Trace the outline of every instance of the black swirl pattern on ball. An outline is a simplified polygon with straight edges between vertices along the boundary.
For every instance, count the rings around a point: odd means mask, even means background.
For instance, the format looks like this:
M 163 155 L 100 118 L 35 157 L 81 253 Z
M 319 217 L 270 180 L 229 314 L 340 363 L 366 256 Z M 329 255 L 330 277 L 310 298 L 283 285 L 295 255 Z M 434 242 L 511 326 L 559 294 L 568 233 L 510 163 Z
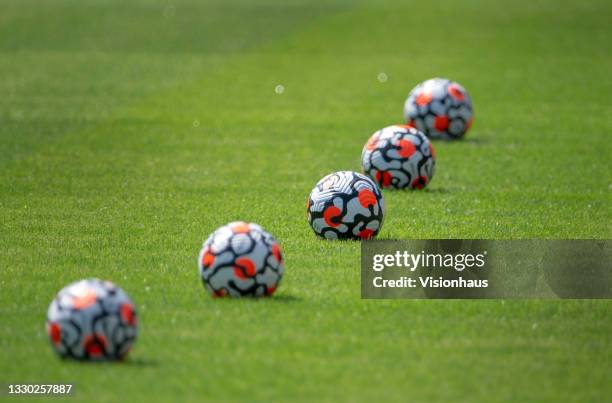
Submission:
M 362 168 L 365 173 L 382 187 L 400 189 L 425 187 L 433 177 L 435 169 L 435 156 L 433 148 L 428 138 L 416 129 L 405 126 L 390 126 L 376 132 L 369 140 L 362 151 Z
M 47 321 L 47 327 L 53 348 L 62 358 L 70 358 L 78 360 L 118 360 L 124 358 L 137 337 L 137 314 L 132 302 L 115 286 L 108 282 L 93 279 L 80 282 L 81 286 L 89 288 L 91 298 L 86 305 L 75 303 L 78 297 L 71 293 L 73 284 L 60 291 L 51 304 Z
M 284 272 L 284 265 L 278 243 L 273 236 L 255 224 L 236 222 L 222 227 L 215 231 L 205 242 L 200 257 L 199 265 L 202 283 L 207 290 L 215 297 L 233 296 L 248 297 L 271 296 L 276 290 Z M 249 240 L 249 246 L 239 251 L 234 247 L 234 241 L 238 235 Z M 262 259 L 263 264 L 259 265 L 252 259 L 252 255 L 256 255 Z M 273 281 L 259 281 L 259 276 L 264 276 L 269 279 L 272 275 Z M 244 227 L 244 231 L 234 232 L 233 228 L 239 227 Z M 222 249 L 218 245 L 225 245 Z M 222 277 L 227 279 L 220 281 Z M 214 249 L 213 245 L 217 245 Z
M 410 93 L 406 102 L 404 116 L 406 123 L 424 132 L 428 137 L 445 139 L 450 140 L 462 138 L 471 126 L 473 113 L 471 99 L 467 91 L 457 83 L 447 79 L 432 79 L 417 85 Z M 442 96 L 435 96 L 427 100 L 424 92 L 428 86 L 436 87 L 436 92 L 441 92 Z
M 317 184 L 308 200 L 308 219 L 309 223 L 317 235 L 324 238 L 339 239 L 368 239 L 376 236 L 381 229 L 384 219 L 384 203 L 380 190 L 372 180 L 361 174 L 345 171 L 328 175 Z M 316 200 L 312 197 L 316 192 Z

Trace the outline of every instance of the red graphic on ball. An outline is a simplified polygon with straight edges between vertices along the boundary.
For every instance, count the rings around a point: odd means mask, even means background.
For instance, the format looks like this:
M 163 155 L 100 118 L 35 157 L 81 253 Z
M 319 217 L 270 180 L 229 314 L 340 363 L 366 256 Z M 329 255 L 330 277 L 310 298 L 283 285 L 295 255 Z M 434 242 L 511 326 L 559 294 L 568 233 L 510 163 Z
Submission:
M 61 328 L 59 324 L 55 323 L 51 323 L 47 325 L 47 332 L 51 340 L 55 345 L 59 345 L 61 341 Z
M 448 88 L 449 94 L 455 99 L 459 101 L 463 101 L 465 99 L 465 95 L 464 94 L 459 88 L 456 84 L 451 84 Z
M 211 253 L 209 249 L 207 248 L 204 252 L 202 258 L 202 266 L 207 269 L 213 265 L 215 260 L 215 256 Z
M 413 180 L 413 181 L 411 185 L 413 189 L 423 189 L 426 185 L 428 181 L 427 177 L 423 176 L 420 176 Z
M 428 104 L 432 101 L 432 96 L 430 92 L 422 91 L 422 92 L 418 94 L 415 101 L 417 105 L 422 106 L 424 106 Z
M 120 315 L 123 321 L 128 324 L 132 326 L 136 324 L 136 318 L 133 306 L 131 304 L 125 303 L 121 305 L 120 310 Z
M 85 351 L 87 352 L 90 357 L 97 358 L 101 357 L 106 349 L 107 342 L 104 336 L 99 334 L 95 334 L 95 333 L 85 338 L 84 343 L 83 341 Z
M 369 208 L 367 207 L 373 206 L 377 203 L 377 199 L 373 192 L 372 191 L 368 189 L 364 189 L 364 190 L 359 191 L 358 196 L 360 203 L 364 208 Z
M 282 261 L 282 257 L 279 245 L 276 242 L 272 247 L 272 252 L 278 262 L 280 262 Z
M 241 222 L 232 226 L 232 231 L 237 234 L 246 233 L 247 233 L 250 231 L 250 227 L 248 223 L 242 222 Z
M 375 175 L 378 182 L 380 184 L 384 187 L 390 186 L 392 177 L 390 173 L 388 172 L 377 171 Z
M 436 116 L 434 122 L 434 126 L 436 130 L 440 131 L 444 131 L 448 128 L 449 124 L 449 120 L 447 116 L 443 115 L 439 116 Z
M 251 259 L 242 257 L 235 260 L 234 270 L 234 274 L 238 277 L 242 279 L 246 279 L 255 276 L 256 272 L 256 268 L 254 263 Z
M 335 219 L 341 215 L 341 210 L 335 206 L 330 206 L 325 209 L 324 214 L 324 219 L 327 225 L 331 226 L 332 227 L 337 227 L 340 223 L 335 221 Z
M 365 229 L 361 231 L 358 234 L 359 237 L 364 240 L 367 240 L 372 238 L 375 232 L 369 229 Z
M 411 141 L 404 139 L 398 141 L 397 145 L 399 148 L 398 153 L 401 157 L 405 158 L 409 158 L 411 156 L 416 152 L 416 147 Z

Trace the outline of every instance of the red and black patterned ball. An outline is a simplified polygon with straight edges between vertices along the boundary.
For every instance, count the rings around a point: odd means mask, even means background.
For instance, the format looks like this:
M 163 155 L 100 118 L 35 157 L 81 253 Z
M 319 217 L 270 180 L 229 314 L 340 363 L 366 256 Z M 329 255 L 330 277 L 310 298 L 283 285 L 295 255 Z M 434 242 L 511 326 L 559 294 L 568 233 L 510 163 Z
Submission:
M 60 356 L 81 360 L 116 360 L 123 359 L 132 347 L 137 335 L 137 318 L 134 304 L 123 290 L 110 282 L 97 279 L 88 279 L 73 283 L 62 289 L 50 304 L 47 315 L 46 329 L 53 348 Z
M 339 171 L 326 176 L 318 182 L 310 194 L 307 205 L 308 221 L 314 231 L 318 236 L 328 239 L 369 239 L 375 237 L 379 232 L 382 226 L 384 218 L 384 200 L 379 188 L 373 180 L 362 174 L 350 171 Z
M 205 242 L 200 253 L 198 262 L 200 275 L 205 287 L 214 297 L 271 296 L 276 290 L 284 272 L 284 263 L 279 244 L 273 236 L 255 223 L 239 222 L 232 222 L 219 228 L 212 233 Z
M 400 126 L 396 125 L 383 128 L 372 135 L 364 147 L 362 154 L 362 168 L 365 174 L 374 180 L 383 188 L 408 189 L 422 189 L 427 186 L 433 177 L 435 169 L 435 151 L 430 141 L 424 134 L 413 128 L 404 125 Z
M 430 138 L 437 139 L 453 140 L 463 138 L 472 125 L 473 117 L 472 101 L 466 90 L 458 83 L 444 78 L 433 78 L 417 85 L 410 93 L 404 105 L 404 116 L 406 124 L 420 130 Z

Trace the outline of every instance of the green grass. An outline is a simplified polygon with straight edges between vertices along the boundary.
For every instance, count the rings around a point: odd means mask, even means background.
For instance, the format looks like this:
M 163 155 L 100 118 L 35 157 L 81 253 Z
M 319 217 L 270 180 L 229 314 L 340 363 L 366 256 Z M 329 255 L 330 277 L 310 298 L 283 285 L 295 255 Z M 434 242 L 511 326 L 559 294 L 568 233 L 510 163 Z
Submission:
M 437 144 L 437 172 L 427 192 L 386 192 L 387 218 L 380 238 L 611 238 L 612 57 L 609 51 L 611 3 L 606 1 L 424 2 L 281 1 L 150 1 L 4 0 L 0 8 L 0 382 L 76 382 L 76 400 L 276 400 L 477 402 L 601 402 L 612 393 L 610 301 L 372 301 L 359 299 L 359 243 L 321 241 L 314 236 L 305 219 L 305 199 L 318 178 L 337 169 L 359 169 L 360 150 L 372 131 L 401 120 L 403 100 L 415 83 L 434 76 L 451 77 L 468 87 L 475 105 L 475 125 L 464 142 Z M 127 290 L 140 308 L 140 338 L 126 364 L 95 365 L 62 362 L 54 356 L 43 332 L 46 309 L 54 294 L 69 281 L 94 276 L 111 279 Z M 287 270 L 281 287 L 273 299 L 258 301 L 211 301 L 198 280 L 196 259 L 201 243 L 214 228 L 236 219 L 259 222 L 282 242 Z M 376 81 L 380 71 L 390 76 L 386 84 Z M 281 96 L 273 91 L 278 83 L 287 88 Z

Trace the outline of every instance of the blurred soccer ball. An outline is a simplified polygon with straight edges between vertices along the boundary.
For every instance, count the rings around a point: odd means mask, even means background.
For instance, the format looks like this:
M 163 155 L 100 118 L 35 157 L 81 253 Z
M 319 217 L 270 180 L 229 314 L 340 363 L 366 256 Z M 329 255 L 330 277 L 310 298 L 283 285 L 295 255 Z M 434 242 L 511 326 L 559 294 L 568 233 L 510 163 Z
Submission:
M 406 126 L 396 126 L 383 128 L 372 135 L 364 147 L 362 154 L 362 165 L 363 171 L 383 188 L 390 188 L 403 189 L 407 188 L 416 189 L 423 189 L 432 179 L 435 169 L 435 152 L 429 140 L 424 134 L 413 128 Z
M 51 303 L 48 310 L 46 327 L 53 349 L 62 357 L 67 357 L 80 360 L 115 360 L 124 358 L 129 351 L 136 338 L 137 332 L 137 319 L 134 305 L 126 293 L 120 288 L 110 282 L 97 279 L 88 279 L 73 283 L 62 289 Z
M 432 139 L 443 139 L 450 140 L 462 138 L 471 126 L 473 113 L 471 99 L 466 90 L 459 84 L 450 80 L 441 78 L 433 78 L 418 85 L 411 91 L 404 105 L 404 117 L 407 124 L 423 132 Z
M 319 181 L 310 194 L 307 205 L 308 221 L 316 234 L 327 239 L 369 239 L 375 237 L 382 227 L 384 215 L 384 201 L 379 188 L 371 179 L 359 173 L 348 171 L 340 171 L 328 175 Z
M 273 236 L 254 223 L 238 222 L 233 222 L 219 228 L 206 240 L 200 253 L 198 262 L 200 274 L 205 287 L 214 297 L 271 296 L 277 288 L 284 272 L 284 264 L 279 245 Z

